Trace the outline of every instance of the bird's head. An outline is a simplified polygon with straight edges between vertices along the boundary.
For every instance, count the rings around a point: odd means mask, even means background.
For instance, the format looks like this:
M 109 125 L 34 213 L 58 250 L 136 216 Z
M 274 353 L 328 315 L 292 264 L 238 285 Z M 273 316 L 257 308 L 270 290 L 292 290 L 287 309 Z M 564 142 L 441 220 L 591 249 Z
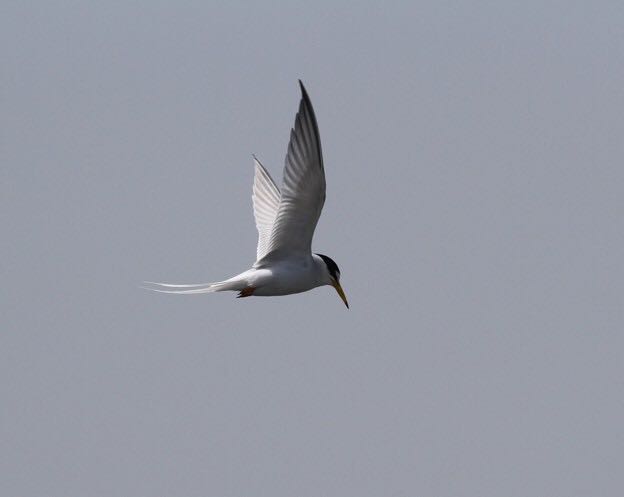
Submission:
M 348 302 L 340 283 L 340 271 L 336 263 L 329 257 L 325 255 L 321 254 L 314 254 L 321 258 L 324 264 L 326 280 L 325 283 L 334 287 L 347 308 L 349 308 Z

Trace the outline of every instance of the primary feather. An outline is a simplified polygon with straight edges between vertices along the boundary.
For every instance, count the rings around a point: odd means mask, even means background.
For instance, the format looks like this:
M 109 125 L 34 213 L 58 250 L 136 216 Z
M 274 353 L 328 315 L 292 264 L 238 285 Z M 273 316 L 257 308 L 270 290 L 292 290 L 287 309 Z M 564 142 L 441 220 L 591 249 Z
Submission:
M 252 197 L 253 203 L 254 216 L 258 234 L 257 256 L 255 260 L 260 260 L 267 253 L 272 229 L 277 214 L 280 201 L 280 192 L 268 172 L 263 166 L 258 159 L 254 156 L 255 168 L 253 191 Z
M 308 95 L 300 80 L 302 96 L 294 127 L 291 132 L 284 168 L 280 202 L 273 226 L 265 258 L 273 261 L 286 258 L 311 256 L 311 244 L 314 232 L 324 204 L 326 193 L 326 185 L 319 132 L 313 108 Z

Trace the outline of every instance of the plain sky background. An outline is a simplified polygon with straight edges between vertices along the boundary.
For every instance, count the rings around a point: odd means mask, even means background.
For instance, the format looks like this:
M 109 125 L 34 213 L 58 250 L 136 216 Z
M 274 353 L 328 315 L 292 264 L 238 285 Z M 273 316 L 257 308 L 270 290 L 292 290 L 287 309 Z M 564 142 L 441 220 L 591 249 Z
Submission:
M 0 495 L 8 497 L 286 496 L 595 497 L 623 495 L 623 403 L 624 3 L 612 2 L 287 2 L 4 2 L 0 8 L 1 78 Z M 299 97 L 297 77 L 306 83 L 319 121 L 328 181 L 327 199 L 313 249 L 332 256 L 340 266 L 351 311 L 328 286 L 298 296 L 237 300 L 232 293 L 183 297 L 149 293 L 139 288 L 140 281 L 201 282 L 223 279 L 249 267 L 255 256 L 256 235 L 251 208 L 252 153 L 257 154 L 278 181 Z

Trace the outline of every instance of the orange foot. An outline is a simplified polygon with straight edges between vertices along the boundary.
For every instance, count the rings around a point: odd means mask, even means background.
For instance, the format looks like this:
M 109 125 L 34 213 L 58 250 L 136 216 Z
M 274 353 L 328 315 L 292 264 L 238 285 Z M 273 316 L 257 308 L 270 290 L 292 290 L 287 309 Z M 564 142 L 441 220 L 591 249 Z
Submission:
M 254 287 L 245 287 L 244 289 L 240 291 L 237 297 L 238 298 L 242 298 L 252 296 L 256 288 Z

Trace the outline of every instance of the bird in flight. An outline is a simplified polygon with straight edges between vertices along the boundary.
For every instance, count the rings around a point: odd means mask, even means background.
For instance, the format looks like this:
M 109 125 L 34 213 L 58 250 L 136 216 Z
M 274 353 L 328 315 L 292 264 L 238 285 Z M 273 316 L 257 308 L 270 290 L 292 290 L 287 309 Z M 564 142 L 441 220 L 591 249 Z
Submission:
M 181 294 L 199 294 L 224 291 L 238 291 L 238 297 L 263 296 L 279 296 L 304 292 L 320 286 L 328 285 L 333 286 L 348 309 L 348 302 L 340 283 L 340 271 L 336 263 L 327 255 L 312 253 L 311 246 L 313 235 L 325 201 L 326 185 L 320 138 L 316 119 L 311 102 L 303 83 L 299 81 L 302 96 L 291 134 L 286 156 L 281 191 L 259 160 L 254 155 L 255 169 L 252 199 L 255 221 L 259 236 L 256 261 L 250 269 L 224 281 L 200 284 L 173 284 L 146 282 L 146 288 L 159 292 Z

